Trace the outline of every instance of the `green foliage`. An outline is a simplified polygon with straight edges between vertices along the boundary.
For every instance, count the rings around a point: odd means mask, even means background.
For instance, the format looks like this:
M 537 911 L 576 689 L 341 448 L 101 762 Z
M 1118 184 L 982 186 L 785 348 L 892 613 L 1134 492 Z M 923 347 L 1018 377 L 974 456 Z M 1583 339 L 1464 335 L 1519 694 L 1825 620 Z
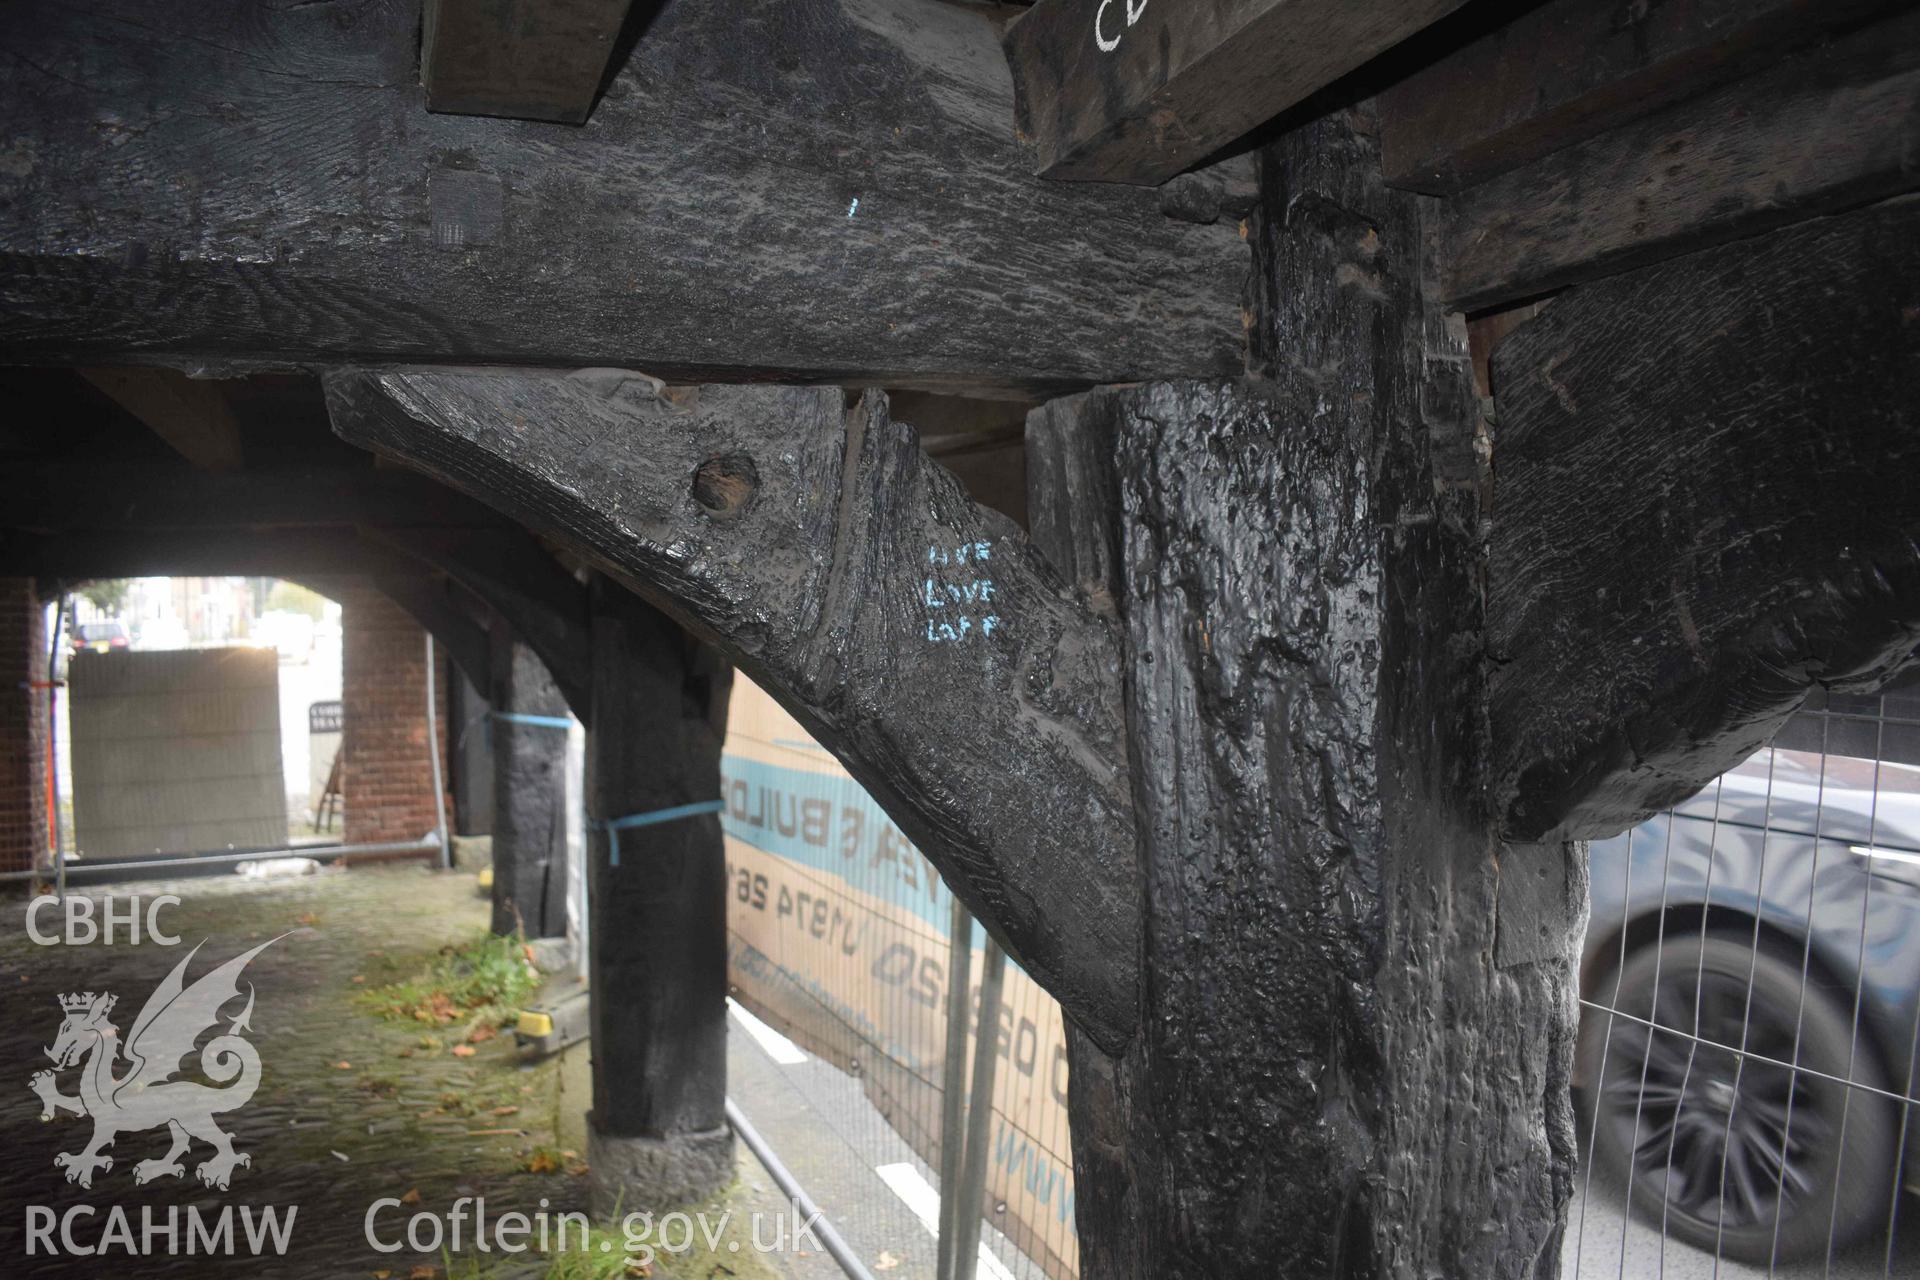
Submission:
M 286 611 L 304 614 L 317 622 L 323 620 L 326 601 L 324 597 L 299 584 L 283 580 L 276 580 L 266 596 L 265 611 Z
M 393 1020 L 410 1020 L 438 1026 L 464 1020 L 475 1025 L 501 1026 L 513 1020 L 541 979 L 527 957 L 524 939 L 484 934 L 471 943 L 443 948 L 423 972 L 412 978 L 368 990 L 359 998 L 374 1011 Z
M 87 583 L 78 588 L 78 594 L 89 601 L 104 614 L 117 615 L 124 605 L 132 583 L 131 579 L 117 578 L 113 579 L 102 579 Z

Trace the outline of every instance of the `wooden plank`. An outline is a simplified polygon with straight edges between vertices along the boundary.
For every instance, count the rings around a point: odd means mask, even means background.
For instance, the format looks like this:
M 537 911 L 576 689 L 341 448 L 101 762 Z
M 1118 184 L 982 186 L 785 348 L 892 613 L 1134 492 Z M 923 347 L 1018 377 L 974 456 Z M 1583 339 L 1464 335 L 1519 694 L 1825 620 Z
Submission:
M 1483 183 L 1445 202 L 1429 249 L 1434 286 L 1450 305 L 1467 311 L 1489 308 L 1920 186 L 1920 13 L 1916 11 L 1787 60 L 1761 73 Z
M 241 429 L 231 406 L 218 382 L 194 379 L 169 369 L 128 367 L 124 368 L 82 368 L 80 374 L 148 427 L 193 466 L 212 472 L 238 471 L 244 464 Z
M 1492 359 L 1498 412 L 1487 647 L 1493 658 L 1491 794 L 1511 839 L 1608 837 L 1685 796 L 1764 743 L 1814 683 L 1844 686 L 1888 673 L 1920 645 L 1920 345 L 1920 197 L 1907 197 L 1718 248 L 1570 292 L 1505 340 Z
M 1116 1051 L 1132 1034 L 1137 1015 L 1140 908 L 1116 632 L 1079 602 L 1005 517 L 971 503 L 955 478 L 924 455 L 911 428 L 891 421 L 886 396 L 872 392 L 850 409 L 838 389 L 703 386 L 664 396 L 643 376 L 405 369 L 330 373 L 325 382 L 337 430 L 350 441 L 404 458 L 576 549 L 696 632 L 776 697 L 845 764 L 1012 954 L 1096 1041 Z
M 631 0 L 428 0 L 423 9 L 421 75 L 430 111 L 575 123 L 585 122 L 594 103 Z
M 1786 51 L 1894 6 L 1892 0 L 1673 0 L 1649 5 L 1606 5 L 1587 0 L 1555 0 L 1534 8 L 1411 75 L 1381 94 L 1382 162 L 1388 183 L 1432 194 L 1450 194 L 1763 67 Z
M 990 17 L 934 0 L 668 0 L 584 129 L 422 112 L 409 7 L 375 5 L 344 29 L 327 5 L 268 6 L 233 0 L 183 7 L 114 0 L 83 12 L 52 0 L 26 0 L 15 10 L 0 102 L 16 161 L 0 167 L 0 348 L 11 360 L 93 362 L 127 353 L 208 367 L 420 360 L 638 368 L 673 381 L 781 379 L 1001 393 L 1158 376 L 1234 376 L 1242 366 L 1241 294 L 1248 254 L 1234 227 L 1168 220 L 1151 191 L 1040 183 L 1012 129 L 1012 82 Z
M 1147 0 L 1042 0 L 1011 24 L 1004 39 L 1017 86 L 1020 128 L 1036 144 L 1039 173 L 1055 179 L 1158 185 L 1459 6 L 1462 0 L 1212 0 L 1151 4 Z

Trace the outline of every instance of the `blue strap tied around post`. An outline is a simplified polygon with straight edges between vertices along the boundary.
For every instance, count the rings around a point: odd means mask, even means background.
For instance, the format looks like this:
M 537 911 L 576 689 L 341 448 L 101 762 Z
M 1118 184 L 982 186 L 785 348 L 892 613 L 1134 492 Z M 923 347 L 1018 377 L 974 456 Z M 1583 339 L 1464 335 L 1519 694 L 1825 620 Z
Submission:
M 492 718 L 511 723 L 539 727 L 566 730 L 571 727 L 571 720 L 564 716 L 552 716 L 496 711 L 490 713 Z
M 663 823 L 705 814 L 723 812 L 725 805 L 723 800 L 715 800 L 689 803 L 609 820 L 597 821 L 594 825 L 599 829 L 607 832 L 609 837 L 610 866 L 620 866 L 619 831 Z

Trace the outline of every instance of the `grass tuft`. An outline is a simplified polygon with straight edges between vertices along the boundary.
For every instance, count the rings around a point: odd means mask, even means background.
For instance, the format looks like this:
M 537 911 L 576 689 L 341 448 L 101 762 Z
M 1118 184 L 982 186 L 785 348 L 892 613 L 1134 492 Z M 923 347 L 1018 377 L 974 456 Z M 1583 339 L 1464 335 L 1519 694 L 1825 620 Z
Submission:
M 358 993 L 359 1002 L 379 1015 L 396 1020 L 409 1020 L 434 1026 L 444 1026 L 462 1020 L 474 1026 L 498 1027 L 510 1023 L 541 980 L 528 957 L 524 939 L 483 934 L 473 941 L 443 948 L 417 976 Z

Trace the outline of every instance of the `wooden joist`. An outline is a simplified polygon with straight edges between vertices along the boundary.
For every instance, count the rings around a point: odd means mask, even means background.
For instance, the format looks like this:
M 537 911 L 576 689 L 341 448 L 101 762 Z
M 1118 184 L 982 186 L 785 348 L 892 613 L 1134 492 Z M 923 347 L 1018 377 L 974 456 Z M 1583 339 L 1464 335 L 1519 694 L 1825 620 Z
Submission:
M 1915 11 L 1793 56 L 1764 71 L 1491 179 L 1442 203 L 1429 247 L 1433 285 L 1448 305 L 1465 310 L 1486 309 L 1920 186 L 1920 14 Z
M 1920 278 L 1920 197 L 1910 196 L 1714 249 L 1567 292 L 1502 343 L 1492 358 L 1497 411 L 1488 615 L 1493 749 L 1490 789 L 1511 840 L 1612 836 L 1693 791 L 1764 743 L 1812 686 L 1869 682 L 1895 668 L 1920 645 Z
M 178 466 L 152 466 L 105 459 L 86 463 L 66 462 L 18 466 L 9 471 L 13 492 L 0 515 L 0 526 L 45 532 L 121 530 L 131 532 L 186 528 L 241 530 L 264 528 L 365 525 L 500 530 L 512 527 L 492 509 L 417 473 L 395 468 L 292 468 L 209 475 Z
M 1041 0 L 1009 27 L 1005 43 L 1018 91 L 1021 130 L 1036 143 L 1040 173 L 1052 178 L 1151 185 L 1160 184 L 1458 7 L 1463 0 L 1200 0 L 1182 3 L 1141 0 Z
M 421 74 L 430 111 L 578 123 L 589 117 L 631 0 L 425 0 L 422 27 Z
M 1382 167 L 1388 183 L 1432 194 L 1452 193 L 1700 93 L 1778 59 L 1782 52 L 1894 6 L 1893 0 L 1671 0 L 1651 5 L 1614 5 L 1585 0 L 1550 0 L 1412 74 L 1380 95 Z
M 120 352 L 206 367 L 418 360 L 638 368 L 675 381 L 776 379 L 1001 392 L 1166 376 L 1232 376 L 1242 368 L 1241 294 L 1249 256 L 1234 227 L 1166 219 L 1153 192 L 1043 183 L 1013 133 L 1012 81 L 990 16 L 933 0 L 668 0 L 584 127 L 428 113 L 420 106 L 412 9 L 370 5 L 343 27 L 333 6 L 218 1 L 185 7 L 116 0 L 82 11 L 53 0 L 26 0 L 10 14 L 10 68 L 0 87 L 13 161 L 0 167 L 0 354 L 11 360 L 93 362 Z
M 1140 907 L 1116 630 L 1077 599 L 1004 516 L 973 504 L 952 475 L 924 456 L 913 429 L 890 420 L 886 396 L 873 391 L 851 408 L 838 388 L 705 386 L 666 393 L 640 374 L 405 369 L 331 372 L 325 381 L 337 431 L 350 441 L 403 458 L 572 547 L 683 623 L 775 696 L 839 757 L 1007 949 L 1096 1041 L 1114 1051 L 1128 1042 L 1137 1020 Z
M 219 382 L 193 379 L 171 369 L 130 367 L 124 368 L 89 368 L 80 370 L 82 376 L 148 427 L 193 466 L 210 472 L 236 472 L 245 465 L 240 424 Z

